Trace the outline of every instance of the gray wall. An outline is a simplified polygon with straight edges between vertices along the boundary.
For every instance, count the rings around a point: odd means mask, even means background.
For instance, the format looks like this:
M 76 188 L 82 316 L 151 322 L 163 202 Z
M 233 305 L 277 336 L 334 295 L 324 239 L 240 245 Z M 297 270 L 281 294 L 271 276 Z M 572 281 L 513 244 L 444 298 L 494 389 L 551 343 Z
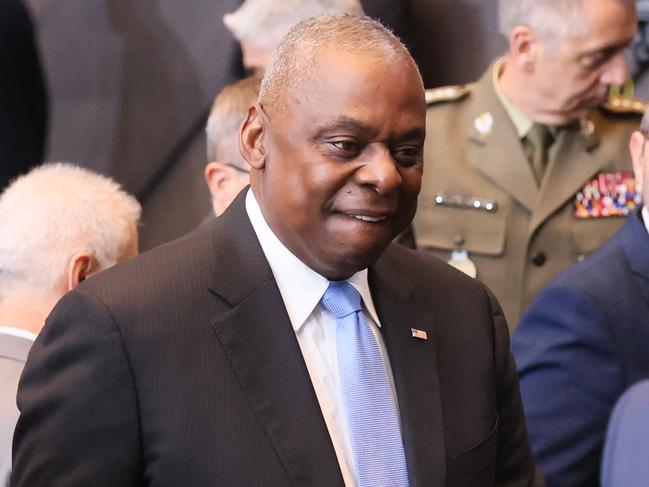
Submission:
M 112 176 L 139 197 L 144 207 L 141 245 L 145 249 L 179 236 L 195 227 L 209 211 L 208 191 L 203 187 L 204 142 L 202 127 L 212 99 L 221 88 L 241 75 L 238 46 L 222 24 L 222 14 L 235 10 L 240 0 L 27 0 L 34 14 L 50 94 L 51 114 L 48 160 L 66 160 L 78 163 Z M 467 82 L 477 77 L 504 45 L 495 33 L 496 0 L 411 0 L 401 5 L 409 12 L 409 28 L 406 36 L 419 63 L 427 86 Z
M 426 86 L 431 87 L 449 84 L 458 84 L 467 83 L 477 79 L 492 59 L 505 51 L 505 42 L 497 33 L 497 0 L 410 0 L 410 22 L 413 32 L 413 53 L 420 65 Z

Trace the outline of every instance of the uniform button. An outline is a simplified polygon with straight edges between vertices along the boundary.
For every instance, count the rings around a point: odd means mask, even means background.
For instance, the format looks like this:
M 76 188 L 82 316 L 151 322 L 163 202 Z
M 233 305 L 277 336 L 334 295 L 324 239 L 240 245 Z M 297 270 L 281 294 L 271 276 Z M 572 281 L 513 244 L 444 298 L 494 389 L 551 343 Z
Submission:
M 547 259 L 546 255 L 543 251 L 540 251 L 533 253 L 531 257 L 532 262 L 535 266 L 540 267 L 544 265 Z

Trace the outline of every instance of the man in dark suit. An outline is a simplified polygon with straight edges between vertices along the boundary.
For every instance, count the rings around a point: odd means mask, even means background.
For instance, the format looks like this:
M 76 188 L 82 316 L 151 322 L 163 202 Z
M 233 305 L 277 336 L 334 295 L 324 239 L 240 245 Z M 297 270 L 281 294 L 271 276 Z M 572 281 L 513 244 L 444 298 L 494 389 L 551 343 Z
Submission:
M 14 486 L 285 486 L 535 486 L 534 468 L 527 439 L 505 320 L 495 299 L 483 286 L 432 257 L 423 256 L 390 242 L 412 221 L 420 185 L 426 113 L 423 86 L 417 67 L 404 46 L 380 24 L 367 18 L 336 16 L 316 18 L 298 25 L 282 40 L 262 84 L 259 103 L 251 108 L 241 130 L 240 148 L 251 169 L 251 190 L 244 190 L 224 214 L 198 231 L 88 281 L 60 301 L 32 349 L 17 397 L 21 413 L 14 444 Z
M 521 390 L 531 442 L 536 458 L 549 486 L 583 486 L 598 485 L 601 455 L 608 419 L 617 400 L 628 387 L 638 381 L 649 377 L 649 265 L 649 212 L 645 206 L 629 216 L 623 227 L 595 254 L 568 270 L 541 293 L 524 316 L 513 338 L 512 347 L 520 375 Z M 643 189 L 643 201 L 649 201 L 649 185 L 643 181 L 649 173 L 649 149 L 646 145 L 649 132 L 649 116 L 645 112 L 640 129 L 631 135 L 630 148 L 637 185 Z

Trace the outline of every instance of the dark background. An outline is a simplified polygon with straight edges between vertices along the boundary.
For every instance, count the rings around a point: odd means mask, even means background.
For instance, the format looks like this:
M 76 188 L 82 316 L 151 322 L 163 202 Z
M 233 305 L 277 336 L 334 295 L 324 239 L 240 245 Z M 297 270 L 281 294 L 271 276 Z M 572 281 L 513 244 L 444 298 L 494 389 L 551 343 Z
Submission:
M 139 198 L 144 208 L 141 242 L 145 249 L 179 236 L 195 227 L 209 211 L 209 197 L 201 176 L 205 158 L 203 125 L 213 98 L 224 85 L 243 75 L 237 43 L 222 24 L 222 15 L 237 9 L 240 0 L 192 0 L 184 3 L 174 0 L 26 0 L 33 15 L 50 101 L 48 143 L 45 160 L 64 160 L 78 163 L 114 177 Z M 468 82 L 478 77 L 492 58 L 504 50 L 504 43 L 496 32 L 496 0 L 365 0 L 363 4 L 367 12 L 393 27 L 409 46 L 420 66 L 427 87 Z

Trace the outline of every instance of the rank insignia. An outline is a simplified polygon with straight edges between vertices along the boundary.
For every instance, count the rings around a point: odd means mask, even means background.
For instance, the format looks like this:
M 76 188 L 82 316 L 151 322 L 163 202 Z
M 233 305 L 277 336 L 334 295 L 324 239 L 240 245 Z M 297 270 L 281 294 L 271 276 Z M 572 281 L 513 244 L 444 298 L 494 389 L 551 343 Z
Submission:
M 600 173 L 595 179 L 589 180 L 575 196 L 575 216 L 580 219 L 612 217 L 624 217 L 641 204 L 641 194 L 638 189 L 635 179 L 631 173 L 623 171 L 624 172 Z
M 479 135 L 484 138 L 491 134 L 494 122 L 493 117 L 490 112 L 485 112 L 477 117 L 474 121 L 474 126 Z

